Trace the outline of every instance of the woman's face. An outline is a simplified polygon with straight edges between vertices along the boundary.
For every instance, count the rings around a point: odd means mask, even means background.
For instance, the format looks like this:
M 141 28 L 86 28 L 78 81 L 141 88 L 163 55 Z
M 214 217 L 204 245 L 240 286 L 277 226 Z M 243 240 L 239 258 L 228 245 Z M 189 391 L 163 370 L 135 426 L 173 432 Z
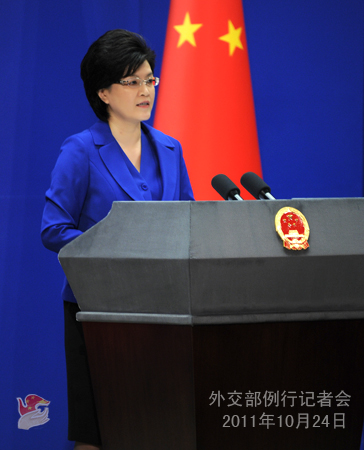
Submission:
M 101 89 L 98 93 L 99 97 L 108 105 L 108 111 L 110 115 L 109 121 L 121 123 L 139 123 L 150 118 L 155 96 L 155 90 L 154 86 L 147 87 L 143 82 L 141 86 L 133 87 L 116 83 L 107 88 Z M 146 80 L 154 76 L 149 64 L 146 60 L 137 70 L 133 75 L 138 77 L 142 80 Z M 132 77 L 125 77 L 126 81 Z

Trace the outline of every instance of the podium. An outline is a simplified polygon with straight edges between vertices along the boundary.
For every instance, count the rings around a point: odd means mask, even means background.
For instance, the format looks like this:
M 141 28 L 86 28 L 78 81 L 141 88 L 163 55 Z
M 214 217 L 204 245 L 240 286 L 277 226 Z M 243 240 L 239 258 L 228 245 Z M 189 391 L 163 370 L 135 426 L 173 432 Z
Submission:
M 359 450 L 364 414 L 364 243 L 362 236 L 364 217 L 364 199 L 306 199 L 240 202 L 115 202 L 106 218 L 62 249 L 59 259 L 81 309 L 77 317 L 83 324 L 104 450 L 211 450 L 232 449 Z M 287 250 L 275 230 L 274 218 L 279 209 L 286 206 L 294 207 L 304 214 L 310 226 L 309 249 L 300 251 Z

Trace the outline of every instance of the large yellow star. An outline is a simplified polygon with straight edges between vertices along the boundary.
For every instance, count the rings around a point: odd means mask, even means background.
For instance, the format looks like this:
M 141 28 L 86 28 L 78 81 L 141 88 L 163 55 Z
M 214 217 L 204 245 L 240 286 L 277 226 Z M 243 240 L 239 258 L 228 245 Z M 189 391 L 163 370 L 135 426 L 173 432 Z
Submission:
M 183 24 L 181 25 L 174 26 L 174 27 L 178 33 L 180 33 L 179 41 L 178 42 L 177 47 L 180 47 L 185 41 L 189 42 L 192 46 L 196 46 L 195 38 L 194 37 L 194 33 L 203 25 L 201 24 L 191 24 L 190 16 L 188 12 L 187 12 L 185 16 Z
M 219 39 L 228 43 L 229 43 L 229 55 L 232 56 L 236 48 L 237 47 L 243 50 L 243 46 L 240 37 L 242 31 L 242 27 L 235 29 L 234 26 L 230 20 L 228 22 L 228 27 L 229 31 L 226 35 L 219 37 Z

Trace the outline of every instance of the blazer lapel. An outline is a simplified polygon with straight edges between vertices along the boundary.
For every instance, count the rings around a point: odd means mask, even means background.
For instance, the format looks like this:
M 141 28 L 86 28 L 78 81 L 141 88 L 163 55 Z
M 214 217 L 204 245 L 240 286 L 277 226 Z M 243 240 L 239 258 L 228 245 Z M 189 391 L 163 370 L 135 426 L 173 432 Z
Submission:
M 93 136 L 95 145 L 99 147 L 99 151 L 100 157 L 111 175 L 119 186 L 134 200 L 141 201 L 145 200 L 141 192 L 135 182 L 126 165 L 119 145 L 112 135 L 108 123 L 98 122 L 90 129 Z
M 174 150 L 175 146 L 173 142 L 164 134 L 143 123 L 141 124 L 144 130 L 150 137 L 155 147 L 159 162 L 162 179 L 162 185 L 163 189 L 162 198 L 163 201 L 174 200 L 174 194 L 176 190 L 177 170 L 176 159 L 175 161 L 176 156 Z

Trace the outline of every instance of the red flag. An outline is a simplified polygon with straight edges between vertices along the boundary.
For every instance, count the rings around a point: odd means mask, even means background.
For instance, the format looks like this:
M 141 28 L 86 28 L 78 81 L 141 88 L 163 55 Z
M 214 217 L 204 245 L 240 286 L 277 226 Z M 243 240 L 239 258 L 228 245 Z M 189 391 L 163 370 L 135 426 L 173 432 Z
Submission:
M 241 0 L 221 0 L 215 3 L 208 0 L 171 0 L 168 24 L 154 126 L 177 139 L 181 142 L 196 200 L 222 200 L 211 186 L 212 177 L 223 172 L 240 187 L 240 176 L 249 170 L 261 176 L 261 169 L 249 64 L 242 5 Z M 243 198 L 252 198 L 242 187 Z

